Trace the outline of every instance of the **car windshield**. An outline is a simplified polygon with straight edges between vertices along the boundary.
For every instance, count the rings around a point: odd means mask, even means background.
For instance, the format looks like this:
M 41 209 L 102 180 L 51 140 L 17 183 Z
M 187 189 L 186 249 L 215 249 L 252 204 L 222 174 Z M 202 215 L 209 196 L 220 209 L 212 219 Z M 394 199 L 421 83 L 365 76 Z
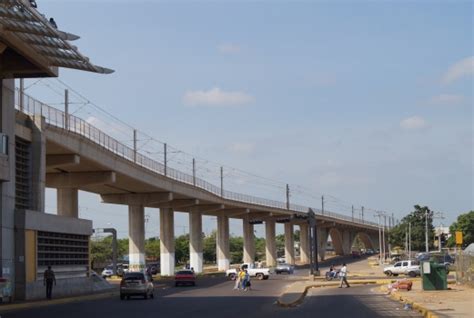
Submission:
M 124 275 L 124 280 L 143 280 L 145 279 L 145 275 L 142 273 L 128 273 Z
M 193 273 L 192 271 L 188 270 L 184 271 L 179 271 L 175 274 L 178 275 L 192 275 Z

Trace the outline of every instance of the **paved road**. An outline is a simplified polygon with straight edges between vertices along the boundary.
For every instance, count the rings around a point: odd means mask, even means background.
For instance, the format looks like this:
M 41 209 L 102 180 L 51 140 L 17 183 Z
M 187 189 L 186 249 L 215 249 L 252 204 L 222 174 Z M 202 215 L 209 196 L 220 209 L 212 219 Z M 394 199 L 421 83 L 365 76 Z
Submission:
M 280 294 L 291 281 L 284 275 L 278 275 L 266 281 L 253 281 L 253 290 L 248 292 L 232 290 L 233 283 L 223 278 L 202 278 L 196 287 L 175 287 L 168 283 L 155 291 L 155 299 L 145 300 L 139 298 L 127 301 L 120 301 L 118 297 L 50 306 L 1 314 L 1 318 L 78 318 L 107 317 L 120 318 L 177 317 L 181 318 L 198 317 L 226 317 L 230 318 L 255 317 L 287 318 L 294 317 L 314 317 L 315 312 L 321 313 L 322 316 L 345 317 L 407 316 L 408 312 L 396 309 L 402 306 L 390 300 L 384 296 L 372 294 L 369 286 L 357 287 L 352 287 L 348 289 L 323 289 L 314 291 L 301 306 L 294 308 L 282 308 L 274 304 Z

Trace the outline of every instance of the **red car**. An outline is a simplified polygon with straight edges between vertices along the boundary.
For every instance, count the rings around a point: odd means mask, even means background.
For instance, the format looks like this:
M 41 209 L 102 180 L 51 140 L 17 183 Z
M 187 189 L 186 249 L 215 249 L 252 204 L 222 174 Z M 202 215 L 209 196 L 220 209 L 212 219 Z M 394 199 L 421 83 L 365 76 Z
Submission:
M 175 275 L 175 286 L 182 285 L 188 285 L 195 286 L 196 276 L 194 272 L 190 270 L 180 270 L 182 271 L 178 271 Z

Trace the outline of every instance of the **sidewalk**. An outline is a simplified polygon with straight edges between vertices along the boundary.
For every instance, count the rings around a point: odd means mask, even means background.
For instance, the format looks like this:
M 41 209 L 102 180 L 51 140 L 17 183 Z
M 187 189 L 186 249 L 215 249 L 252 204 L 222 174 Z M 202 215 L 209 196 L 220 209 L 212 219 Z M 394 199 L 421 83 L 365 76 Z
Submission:
M 412 304 L 413 308 L 417 309 L 425 315 L 425 317 L 474 317 L 474 289 L 462 285 L 450 284 L 448 290 L 432 291 L 422 291 L 421 281 L 414 281 L 412 290 L 410 292 L 404 291 L 392 292 L 391 297 L 396 300 L 406 303 Z M 387 286 L 382 286 L 383 291 L 388 292 Z

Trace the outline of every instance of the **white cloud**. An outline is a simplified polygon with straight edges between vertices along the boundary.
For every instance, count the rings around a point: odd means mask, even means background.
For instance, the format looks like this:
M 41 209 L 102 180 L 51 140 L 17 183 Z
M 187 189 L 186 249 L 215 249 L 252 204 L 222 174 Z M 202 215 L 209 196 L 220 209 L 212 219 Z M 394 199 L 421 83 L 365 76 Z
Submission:
M 474 56 L 471 56 L 459 61 L 450 67 L 443 77 L 442 82 L 445 84 L 449 84 L 463 77 L 468 76 L 474 74 Z
M 429 104 L 436 105 L 446 105 L 450 106 L 462 103 L 464 100 L 464 96 L 460 95 L 450 94 L 441 94 L 431 98 L 429 101 Z
M 403 119 L 400 123 L 400 127 L 405 130 L 419 130 L 425 128 L 427 125 L 426 121 L 421 117 L 417 116 L 407 118 Z
M 220 53 L 227 54 L 237 54 L 241 52 L 241 47 L 238 45 L 230 43 L 223 43 L 219 45 L 217 47 Z
M 251 103 L 255 100 L 254 97 L 242 92 L 234 91 L 236 92 L 228 91 L 224 91 L 217 87 L 215 87 L 207 91 L 201 90 L 194 91 L 190 91 L 186 92 L 183 99 L 184 104 L 190 106 L 211 106 L 218 107 L 231 106 L 242 105 L 246 104 Z
M 236 142 L 229 146 L 229 151 L 240 154 L 248 154 L 252 153 L 255 149 L 255 143 Z

